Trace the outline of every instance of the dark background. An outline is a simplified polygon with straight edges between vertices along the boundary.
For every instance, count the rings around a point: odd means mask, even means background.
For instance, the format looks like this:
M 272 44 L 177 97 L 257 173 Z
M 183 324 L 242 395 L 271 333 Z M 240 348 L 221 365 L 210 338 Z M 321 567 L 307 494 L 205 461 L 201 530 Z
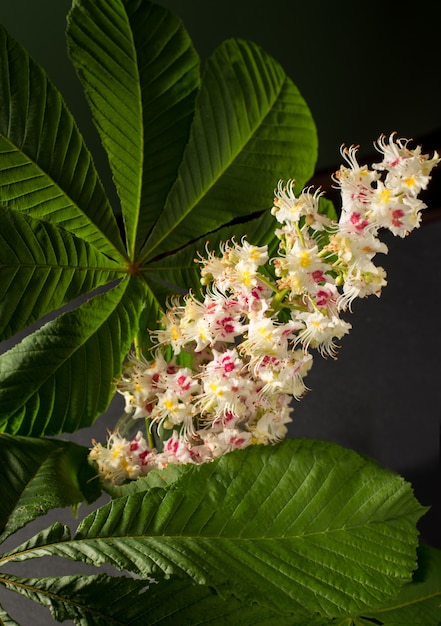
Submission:
M 427 152 L 437 147 L 441 153 L 439 23 L 436 3 L 392 2 L 370 3 L 273 0 L 259 3 L 254 0 L 228 0 L 221 3 L 204 0 L 164 0 L 160 2 L 181 16 L 203 61 L 223 39 L 234 36 L 256 41 L 278 60 L 302 92 L 311 109 L 318 128 L 320 148 L 315 181 L 330 190 L 329 173 L 340 165 L 339 144 L 361 144 L 360 157 L 371 158 L 373 141 L 382 133 L 415 138 Z M 432 507 L 421 523 L 422 541 L 441 548 L 441 525 L 439 443 L 441 408 L 441 284 L 441 208 L 440 175 L 437 171 L 425 199 L 429 206 L 422 227 L 405 239 L 385 237 L 391 253 L 380 261 L 387 270 L 389 283 L 380 299 L 373 297 L 356 303 L 350 320 L 354 329 L 343 339 L 338 361 L 317 359 L 306 381 L 311 391 L 296 407 L 291 436 L 330 440 L 368 455 L 412 481 L 419 501 Z M 0 0 L 0 21 L 44 67 L 63 94 L 89 144 L 106 185 L 110 186 L 107 164 L 89 116 L 82 92 L 65 50 L 64 27 L 71 0 Z M 48 612 L 4 591 L 4 605 L 23 626 L 51 624 Z M 102 440 L 123 409 L 118 398 L 108 413 L 91 428 L 75 434 L 73 440 L 88 446 L 92 436 Z M 53 575 L 81 570 L 43 558 L 15 568 L 17 574 L 32 576 Z M 56 520 L 73 524 L 69 510 L 56 510 L 7 543 L 9 547 Z M 83 506 L 80 513 L 84 516 L 91 508 Z

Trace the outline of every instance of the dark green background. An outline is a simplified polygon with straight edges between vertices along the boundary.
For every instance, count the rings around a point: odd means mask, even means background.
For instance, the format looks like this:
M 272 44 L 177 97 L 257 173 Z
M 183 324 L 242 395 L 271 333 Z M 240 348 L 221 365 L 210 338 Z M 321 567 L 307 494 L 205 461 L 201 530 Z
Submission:
M 250 39 L 261 45 L 280 62 L 302 92 L 312 111 L 318 127 L 320 141 L 319 168 L 327 168 L 339 163 L 339 147 L 342 142 L 361 144 L 361 153 L 370 153 L 373 141 L 381 134 L 397 131 L 400 136 L 417 138 L 440 128 L 440 99 L 441 95 L 439 6 L 437 2 L 384 1 L 379 3 L 344 0 L 340 2 L 293 0 L 225 0 L 221 2 L 206 0 L 162 0 L 161 4 L 170 8 L 182 18 L 202 58 L 206 58 L 221 41 L 231 36 Z M 0 0 L 0 20 L 46 69 L 53 80 L 63 93 L 83 129 L 89 130 L 88 117 L 75 75 L 68 61 L 64 43 L 65 16 L 71 4 L 70 0 Z

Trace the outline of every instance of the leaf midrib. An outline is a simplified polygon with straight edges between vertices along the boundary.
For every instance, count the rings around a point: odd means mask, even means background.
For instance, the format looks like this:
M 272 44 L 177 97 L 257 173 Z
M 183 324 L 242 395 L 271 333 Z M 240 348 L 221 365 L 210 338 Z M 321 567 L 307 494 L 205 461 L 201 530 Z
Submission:
M 125 623 L 115 619 L 111 616 L 91 607 L 74 600 L 72 596 L 67 598 L 59 594 L 25 583 L 17 577 L 5 578 L 4 575 L 0 575 L 0 584 L 3 584 L 8 590 L 12 586 L 18 587 L 37 595 L 41 595 L 64 604 L 68 604 L 79 609 L 85 614 L 94 615 L 106 620 L 106 623 L 111 623 L 120 626 L 126 626 Z
M 7 555 L 0 559 L 0 565 L 4 563 L 16 561 L 19 556 L 64 545 L 72 546 L 96 542 L 112 542 L 116 540 L 133 540 L 137 541 L 150 540 L 172 540 L 191 541 L 196 540 L 234 542 L 245 542 L 252 543 L 264 541 L 272 542 L 277 541 L 285 541 L 302 540 L 321 535 L 343 532 L 349 532 L 355 529 L 369 526 L 386 524 L 392 520 L 388 519 L 362 522 L 348 526 L 344 526 L 337 528 L 318 531 L 307 532 L 300 534 L 271 537 L 265 536 L 261 537 L 241 536 L 197 535 L 174 535 L 170 534 L 164 535 L 159 534 L 155 535 L 121 535 L 113 534 L 107 537 L 87 537 L 67 539 L 63 541 L 57 541 L 37 546 Z M 406 518 L 405 514 L 392 519 Z
M 99 327 L 92 329 L 87 335 L 82 337 L 82 341 L 78 343 L 75 349 L 71 351 L 66 358 L 59 362 L 57 370 L 58 370 L 68 361 L 72 358 L 72 355 L 82 348 L 98 330 L 108 319 L 113 313 L 124 297 L 125 291 L 124 289 L 118 301 L 114 303 L 110 312 L 109 310 L 107 317 L 102 322 Z M 24 406 L 30 398 L 36 393 L 35 389 L 31 388 L 28 394 L 23 394 L 20 401 L 17 405 L 16 410 L 17 410 Z M 43 353 L 47 352 L 47 348 L 39 348 L 34 346 L 30 349 L 27 345 L 25 352 L 28 356 L 32 353 L 42 352 Z M 51 379 L 54 375 L 54 372 L 49 372 L 48 376 L 42 380 L 40 382 L 39 388 L 45 384 L 47 380 Z M 3 388 L 7 390 L 8 386 L 3 383 Z M 117 289 L 121 283 L 120 283 L 113 288 Z M 14 373 L 16 370 L 10 370 Z M 44 329 L 45 325 L 40 328 Z M 21 344 L 17 344 L 16 348 Z M 128 282 L 125 288 L 127 289 Z M 82 305 L 77 308 L 80 309 Z
M 123 211 L 123 219 L 127 245 L 127 259 L 133 263 L 136 259 L 136 246 L 141 208 L 142 190 L 142 177 L 144 158 L 144 117 L 138 58 L 131 21 L 125 5 L 121 7 L 126 20 L 124 26 L 128 26 L 125 30 L 117 29 L 120 36 L 116 44 L 122 54 L 126 54 L 124 47 L 120 45 L 124 38 L 133 56 L 128 60 L 126 65 L 121 65 L 118 61 L 116 56 L 111 59 L 126 75 L 126 81 L 117 80 L 117 84 L 122 85 L 126 90 L 130 82 L 131 104 L 134 109 L 133 118 L 129 116 L 125 118 L 125 122 L 137 137 L 136 154 L 132 155 L 139 165 L 137 171 L 133 171 L 132 183 L 135 189 L 133 196 L 133 210 Z M 115 135 L 102 129 L 103 136 L 112 144 L 117 142 Z M 92 45 L 107 54 L 107 50 L 101 45 L 99 39 L 94 38 Z M 105 89 L 109 88 L 99 75 L 95 74 L 95 78 Z M 120 149 L 127 153 L 127 147 L 121 144 Z M 139 125 L 134 126 L 135 112 Z M 112 28 L 116 25 L 108 20 L 108 25 Z M 81 30 L 81 25 L 79 21 L 75 26 Z M 124 160 L 124 167 L 128 167 L 128 162 Z M 88 14 L 89 19 L 93 19 L 93 15 Z M 86 54 L 91 54 L 90 50 L 86 50 Z M 108 30 L 103 33 L 108 37 Z M 100 98 L 103 91 L 99 90 Z M 126 69 L 130 68 L 133 74 Z M 123 202 L 121 195 L 119 200 Z M 72 37 L 72 30 L 69 35 Z
M 140 166 L 137 180 L 136 199 L 136 215 L 133 224 L 133 228 L 132 237 L 126 236 L 129 257 L 133 263 L 136 259 L 138 232 L 141 209 L 143 174 L 144 168 L 145 152 L 144 148 L 145 144 L 145 128 L 144 111 L 141 86 L 140 74 L 140 70 L 138 62 L 138 56 L 134 38 L 134 33 L 128 13 L 124 5 L 124 9 L 129 27 L 130 43 L 133 50 L 136 74 L 136 79 L 135 84 L 137 96 L 136 103 L 139 111 L 141 136 L 139 142 L 139 158 Z
M 369 615 L 371 614 L 380 615 L 387 612 L 394 611 L 415 605 L 419 604 L 419 603 L 431 600 L 441 595 L 441 591 L 436 591 L 428 595 L 415 598 L 406 602 L 392 606 L 384 608 L 372 609 L 368 611 Z
M 0 263 L 0 270 L 8 268 L 19 269 L 31 269 L 35 271 L 38 271 L 42 269 L 58 270 L 63 271 L 69 270 L 93 272 L 105 272 L 117 274 L 123 273 L 127 274 L 127 268 L 119 265 L 116 267 L 102 266 L 94 265 L 93 267 L 89 266 L 85 266 L 65 264 L 45 263 L 39 263 L 35 264 L 29 263 Z
M 107 236 L 99 229 L 97 225 L 61 187 L 52 177 L 49 173 L 45 172 L 36 161 L 4 135 L 0 133 L 0 137 L 12 148 L 11 152 L 17 152 L 25 159 L 40 173 L 40 176 L 48 180 L 52 183 L 52 187 L 56 189 L 59 193 L 59 197 L 63 197 L 69 202 L 69 206 L 74 208 L 94 229 L 110 247 L 116 254 L 119 259 L 124 261 L 128 260 L 125 256 Z M 75 232 L 61 226 L 56 221 L 55 225 L 59 228 L 75 234 Z M 94 243 L 86 242 L 101 253 L 104 253 Z M 19 210 L 20 213 L 32 215 L 31 210 Z M 107 209 L 112 212 L 112 216 L 114 215 L 111 207 L 106 197 Z M 46 219 L 36 218 L 48 223 L 54 223 L 50 220 Z M 98 176 L 96 174 L 96 184 L 100 185 Z M 11 206 L 7 206 L 11 210 L 18 211 Z M 49 186 L 44 188 L 51 188 Z
M 239 154 L 243 151 L 246 145 L 250 143 L 255 134 L 257 129 L 261 126 L 272 110 L 276 101 L 278 100 L 283 89 L 286 84 L 286 77 L 284 77 L 274 97 L 270 102 L 267 111 L 251 129 L 248 140 L 244 143 L 232 154 L 230 159 L 226 162 L 225 167 L 219 169 L 217 176 L 214 177 L 207 186 L 205 186 L 197 196 L 194 202 L 185 212 L 181 211 L 179 219 L 174 222 L 172 227 L 160 238 L 156 239 L 154 245 L 148 249 L 145 253 L 140 255 L 139 263 L 143 263 L 147 259 L 152 256 L 152 254 L 158 247 L 178 226 L 192 211 L 199 203 L 210 191 L 229 168 L 236 159 Z M 180 174 L 178 170 L 178 176 L 176 180 L 175 185 L 179 183 L 180 179 Z M 145 247 L 151 239 L 151 234 L 144 245 Z M 174 185 L 169 193 L 173 193 Z M 165 208 L 168 203 L 166 202 Z
M 22 482 L 22 487 L 20 492 L 15 491 L 16 496 L 17 496 L 14 508 L 11 512 L 11 514 L 20 507 L 26 508 L 30 505 L 23 504 L 23 499 L 27 498 L 27 493 L 36 479 L 38 480 L 39 475 L 44 467 L 49 463 L 52 457 L 61 454 L 61 445 L 55 448 L 45 450 L 45 454 L 43 460 L 39 459 L 34 471 L 28 474 L 25 481 Z M 0 533 L 0 542 L 2 537 L 10 524 L 9 519 L 8 519 L 5 524 Z

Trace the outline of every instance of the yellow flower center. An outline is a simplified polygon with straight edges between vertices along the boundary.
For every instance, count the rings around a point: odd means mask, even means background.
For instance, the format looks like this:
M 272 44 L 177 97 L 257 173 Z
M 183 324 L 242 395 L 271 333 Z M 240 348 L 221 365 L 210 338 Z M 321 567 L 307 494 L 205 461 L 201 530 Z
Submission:
M 273 337 L 273 333 L 269 330 L 264 327 L 260 327 L 257 332 L 261 335 L 263 339 L 267 341 L 271 341 Z
M 112 456 L 115 461 L 117 459 L 121 452 L 121 446 L 117 445 L 112 447 Z
M 390 200 L 391 190 L 387 189 L 384 189 L 380 194 L 380 198 L 382 203 L 388 203 Z
M 167 399 L 165 400 L 164 401 L 164 405 L 165 409 L 171 413 L 175 413 L 177 411 L 177 407 L 175 402 L 173 400 Z
M 249 271 L 243 271 L 241 275 L 241 280 L 246 287 L 247 285 L 247 287 L 251 285 L 251 279 L 250 277 L 251 275 Z
M 258 247 L 254 246 L 249 249 L 249 258 L 254 261 L 259 259 L 260 255 L 260 252 Z
M 311 260 L 309 251 L 305 250 L 304 250 L 300 252 L 299 257 L 299 263 L 302 268 L 308 268 L 311 264 Z
M 218 396 L 222 396 L 223 394 L 223 390 L 214 382 L 210 382 L 209 387 L 210 391 L 216 395 Z

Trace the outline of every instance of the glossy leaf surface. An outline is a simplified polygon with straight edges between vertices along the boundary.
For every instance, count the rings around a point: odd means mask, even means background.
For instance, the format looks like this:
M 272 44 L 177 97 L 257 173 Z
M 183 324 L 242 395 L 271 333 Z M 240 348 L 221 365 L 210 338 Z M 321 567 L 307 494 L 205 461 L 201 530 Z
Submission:
M 166 9 L 155 4 L 138 0 L 82 0 L 74 3 L 68 22 L 68 39 L 70 54 L 82 82 L 98 129 L 108 156 L 121 202 L 130 259 L 134 259 L 149 230 L 161 211 L 170 188 L 175 179 L 193 116 L 195 98 L 199 84 L 199 61 L 190 39 L 179 19 Z
M 119 274 L 121 266 L 78 237 L 47 222 L 33 218 L 28 215 L 0 207 L 1 230 L 0 235 L 0 338 L 6 339 L 55 309 L 117 278 Z
M 238 40 L 226 40 L 207 61 L 190 136 L 179 171 L 179 176 L 167 199 L 164 209 L 142 251 L 143 258 L 153 258 L 165 252 L 174 250 L 217 229 L 220 224 L 242 216 L 251 215 L 271 207 L 273 192 L 279 178 L 295 177 L 300 187 L 312 176 L 317 147 L 315 129 L 304 101 L 294 84 L 288 79 L 280 65 L 255 44 Z
M 94 476 L 94 472 L 86 463 L 88 449 L 70 442 L 17 437 L 1 434 L 0 439 L 0 452 L 3 470 L 0 485 L 0 541 L 4 541 L 9 535 L 15 532 L 37 517 L 46 513 L 51 509 L 69 506 L 74 507 L 84 501 L 91 503 L 99 496 L 100 490 Z
M 78 308 L 67 312 L 47 323 L 2 355 L 0 365 L 0 411 L 3 429 L 8 432 L 23 435 L 56 434 L 60 432 L 72 432 L 93 422 L 96 416 L 105 411 L 115 391 L 115 379 L 121 370 L 124 356 L 130 349 L 132 339 L 138 328 L 138 307 L 143 298 L 142 283 L 133 279 L 127 279 L 103 294 L 98 295 Z
M 378 605 L 398 593 L 403 584 L 409 581 L 416 564 L 417 533 L 415 525 L 424 510 L 413 497 L 411 487 L 400 478 L 350 451 L 328 443 L 312 441 L 287 441 L 275 448 L 257 446 L 230 454 L 213 463 L 193 467 L 167 489 L 158 488 L 115 499 L 84 519 L 73 538 L 59 524 L 41 533 L 4 558 L 5 562 L 51 554 L 98 565 L 106 562 L 142 576 L 168 575 L 185 576 L 197 583 L 211 586 L 222 596 L 233 592 L 245 604 L 256 602 L 267 608 L 299 616 L 319 613 L 326 617 L 359 614 L 361 610 Z
M 0 201 L 3 205 L 68 230 L 110 256 L 118 258 L 123 255 L 122 243 L 114 216 L 93 164 L 91 156 L 61 95 L 49 80 L 44 70 L 33 61 L 22 47 L 0 26 Z

